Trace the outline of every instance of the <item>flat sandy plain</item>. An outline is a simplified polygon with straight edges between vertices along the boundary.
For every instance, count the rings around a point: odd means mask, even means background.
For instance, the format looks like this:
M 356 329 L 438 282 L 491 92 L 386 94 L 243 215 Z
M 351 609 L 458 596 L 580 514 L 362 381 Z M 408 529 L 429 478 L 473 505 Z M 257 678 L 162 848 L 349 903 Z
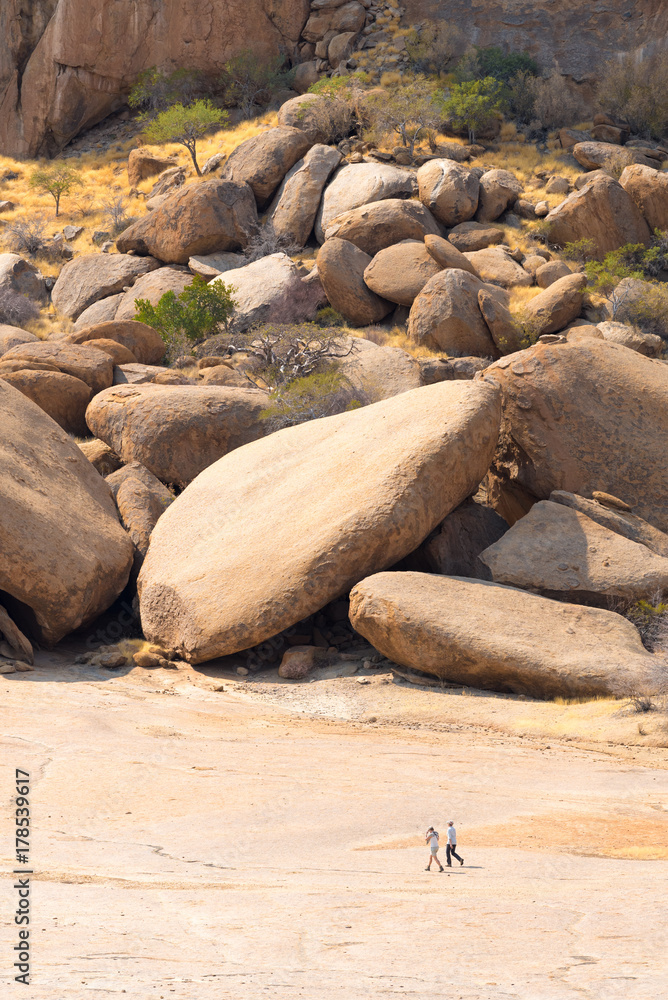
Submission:
M 0 996 L 33 1000 L 72 1000 L 114 997 L 173 1000 L 357 1000 L 362 997 L 470 1000 L 661 1000 L 668 994 L 667 887 L 668 859 L 668 732 L 657 715 L 633 716 L 611 701 L 567 706 L 457 689 L 419 689 L 377 669 L 348 676 L 350 664 L 319 672 L 313 682 L 281 682 L 275 673 L 242 680 L 219 667 L 111 672 L 76 666 L 63 651 L 39 655 L 35 672 L 0 677 L 1 906 L 2 950 Z M 13 982 L 13 787 L 15 766 L 32 772 L 32 976 L 29 988 Z M 456 821 L 465 866 L 427 874 L 423 832 L 432 822 L 443 832 L 450 817 Z

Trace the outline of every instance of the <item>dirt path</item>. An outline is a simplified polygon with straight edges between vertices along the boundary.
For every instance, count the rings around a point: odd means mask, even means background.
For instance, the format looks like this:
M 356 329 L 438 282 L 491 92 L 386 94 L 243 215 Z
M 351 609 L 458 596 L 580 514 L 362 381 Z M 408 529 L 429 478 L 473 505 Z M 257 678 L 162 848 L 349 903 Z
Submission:
M 668 972 L 665 914 L 668 865 L 668 753 L 611 705 L 559 706 L 459 691 L 425 691 L 391 683 L 388 675 L 320 677 L 312 684 L 240 683 L 215 671 L 133 671 L 123 676 L 68 665 L 62 656 L 44 656 L 35 673 L 0 677 L 2 810 L 2 995 L 52 1000 L 121 996 L 190 1000 L 398 997 L 474 1000 L 658 1000 L 665 995 Z M 14 942 L 10 810 L 14 767 L 32 771 L 33 855 L 33 974 L 29 992 L 10 981 L 8 955 Z M 444 831 L 448 818 L 456 820 L 465 866 L 429 875 L 421 835 L 431 822 Z

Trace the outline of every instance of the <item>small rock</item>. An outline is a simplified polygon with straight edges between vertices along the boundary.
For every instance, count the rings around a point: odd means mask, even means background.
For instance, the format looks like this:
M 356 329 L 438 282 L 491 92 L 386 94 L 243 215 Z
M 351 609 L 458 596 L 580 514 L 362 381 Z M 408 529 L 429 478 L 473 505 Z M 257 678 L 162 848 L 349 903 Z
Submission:
M 109 653 L 99 656 L 99 665 L 107 669 L 117 669 L 126 664 L 127 660 L 126 656 L 119 652 Z
M 242 666 L 240 666 L 236 668 L 236 673 L 241 676 L 246 676 L 249 674 L 249 670 Z
M 17 672 L 17 664 L 15 661 L 5 660 L 0 663 L 0 675 L 11 674 Z
M 92 236 L 92 240 L 96 245 L 100 245 L 109 240 L 111 235 L 108 231 L 95 231 Z
M 84 227 L 80 226 L 70 225 L 66 225 L 62 231 L 64 238 L 69 241 L 77 239 L 80 236 L 84 229 Z
M 615 508 L 621 510 L 630 512 L 634 508 L 622 500 L 610 494 L 600 491 L 592 491 L 592 498 L 602 505 Z

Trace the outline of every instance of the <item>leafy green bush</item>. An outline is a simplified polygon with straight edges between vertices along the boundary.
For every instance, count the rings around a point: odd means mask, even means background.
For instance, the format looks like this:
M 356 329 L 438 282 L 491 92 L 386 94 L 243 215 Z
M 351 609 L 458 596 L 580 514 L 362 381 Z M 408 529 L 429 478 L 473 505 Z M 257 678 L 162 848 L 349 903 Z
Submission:
M 444 95 L 442 101 L 442 112 L 455 130 L 467 130 L 470 143 L 474 142 L 476 133 L 488 126 L 499 115 L 502 104 L 501 84 L 491 76 L 486 78 L 452 85 Z
M 312 374 L 292 380 L 274 389 L 270 396 L 270 404 L 262 413 L 262 417 L 266 420 L 270 431 L 274 431 L 315 419 L 358 408 L 365 403 L 357 397 L 361 395 L 341 373 L 331 370 L 326 372 Z
M 145 140 L 150 143 L 162 144 L 172 142 L 185 146 L 191 156 L 197 175 L 202 176 L 197 160 L 196 151 L 197 141 L 215 126 L 222 128 L 228 124 L 229 116 L 227 112 L 212 105 L 210 101 L 200 99 L 187 106 L 178 103 L 159 113 L 148 125 L 143 134 Z
M 228 100 L 238 106 L 244 116 L 250 118 L 257 105 L 267 104 L 271 97 L 271 92 L 276 89 L 289 87 L 295 71 L 287 67 L 283 56 L 261 58 L 250 49 L 245 49 L 225 64 L 221 85 L 224 89 Z
M 158 113 L 177 103 L 188 104 L 192 102 L 197 91 L 201 88 L 200 75 L 194 71 L 179 69 L 170 74 L 165 74 L 154 66 L 147 69 L 140 74 L 128 97 L 128 103 L 130 107 L 141 111 L 140 120 L 148 121 Z
M 144 323 L 157 330 L 165 342 L 169 360 L 173 360 L 175 355 L 189 349 L 188 342 L 194 343 L 216 332 L 219 325 L 227 326 L 234 309 L 235 303 L 231 290 L 222 281 L 209 284 L 200 276 L 196 275 L 193 280 L 178 296 L 172 291 L 166 292 L 155 306 L 145 299 L 135 299 L 136 313 L 134 319 Z
M 519 52 L 505 52 L 498 46 L 477 48 L 476 52 L 481 78 L 492 77 L 498 81 L 506 83 L 519 72 L 536 76 L 539 71 L 538 63 L 525 51 Z
M 562 250 L 562 255 L 567 259 L 583 264 L 595 259 L 597 255 L 597 248 L 595 242 L 588 238 L 582 238 L 579 240 L 565 243 Z

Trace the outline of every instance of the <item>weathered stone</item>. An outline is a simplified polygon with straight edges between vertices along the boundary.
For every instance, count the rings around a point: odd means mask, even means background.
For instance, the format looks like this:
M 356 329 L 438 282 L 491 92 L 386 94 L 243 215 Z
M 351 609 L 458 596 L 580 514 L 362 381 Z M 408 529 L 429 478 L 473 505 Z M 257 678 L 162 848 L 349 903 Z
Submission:
M 20 328 L 4 324 L 0 324 L 0 357 L 16 346 L 27 343 L 33 343 L 37 342 L 39 338 L 34 334 Z
M 467 498 L 429 535 L 422 545 L 405 560 L 402 568 L 419 572 L 437 573 L 442 575 L 481 579 L 492 579 L 488 568 L 478 557 L 483 551 L 496 542 L 508 531 L 508 524 L 490 507 Z
M 539 502 L 498 541 L 481 553 L 480 558 L 490 569 L 493 581 L 551 594 L 571 594 L 579 600 L 612 597 L 622 598 L 631 602 L 649 598 L 668 589 L 668 559 L 598 523 L 578 510 L 548 500 Z
M 577 162 L 587 170 L 593 170 L 602 169 L 619 171 L 629 165 L 634 163 L 652 166 L 653 162 L 639 151 L 626 146 L 620 146 L 605 142 L 588 141 L 575 144 L 571 151 Z
M 465 255 L 474 268 L 481 280 L 505 288 L 516 286 L 529 286 L 533 283 L 531 276 L 525 271 L 523 267 L 512 258 L 508 251 L 498 247 L 491 247 L 478 251 L 470 252 Z
M 13 621 L 3 606 L 0 605 L 0 635 L 3 639 L 2 646 L 8 645 L 12 656 L 22 662 L 30 664 L 34 664 L 34 655 L 32 645 L 28 639 Z M 7 655 L 6 654 L 3 648 L 3 655 Z
M 216 254 L 200 255 L 189 258 L 188 267 L 192 274 L 196 274 L 208 280 L 228 271 L 243 266 L 247 263 L 247 259 L 243 254 L 222 252 Z
M 71 343 L 82 344 L 100 339 L 112 340 L 125 347 L 134 355 L 134 359 L 142 364 L 155 364 L 162 360 L 165 352 L 165 343 L 155 329 L 145 324 L 131 320 L 106 322 L 86 328 L 67 335 L 65 339 Z
M 313 143 L 306 133 L 299 129 L 279 126 L 260 133 L 245 141 L 235 148 L 228 158 L 221 174 L 222 180 L 240 184 L 247 183 L 252 190 L 260 208 L 265 207 L 287 173 L 306 153 Z
M 35 264 L 14 253 L 0 253 L 0 292 L 9 291 L 23 295 L 33 302 L 40 303 L 47 301 L 48 295 L 46 280 Z
M 295 646 L 287 650 L 283 655 L 278 671 L 280 677 L 293 680 L 300 680 L 307 676 L 317 664 L 317 655 L 322 654 L 322 650 L 315 646 L 305 646 Z
M 640 330 L 622 323 L 609 321 L 597 324 L 597 328 L 605 340 L 616 343 L 651 358 L 659 357 L 665 348 L 665 341 L 660 337 Z
M 539 344 L 519 354 L 499 361 L 482 373 L 482 379 L 500 386 L 504 399 L 504 419 L 499 448 L 493 464 L 491 481 L 493 506 L 505 514 L 498 502 L 509 489 L 532 500 L 547 499 L 553 490 L 564 490 L 586 496 L 599 489 L 608 492 L 630 504 L 636 514 L 664 532 L 668 529 L 668 465 L 665 461 L 665 443 L 668 432 L 668 366 L 616 344 L 589 338 L 576 344 Z
M 113 295 L 109 296 L 94 303 L 82 312 L 74 324 L 74 330 L 84 329 L 105 322 L 111 321 L 115 318 L 117 310 L 125 295 L 124 291 Z
M 555 175 L 550 177 L 545 188 L 547 194 L 567 194 L 570 186 L 566 177 Z
M 94 397 L 86 412 L 86 420 L 93 434 L 105 442 L 126 462 L 137 461 L 144 465 L 160 480 L 170 483 L 189 483 L 204 469 L 227 452 L 261 436 L 264 432 L 260 414 L 267 404 L 267 395 L 259 390 L 185 385 L 176 386 L 145 384 L 114 387 Z
M 466 167 L 451 160 L 431 160 L 420 167 L 417 173 L 420 200 L 444 226 L 451 227 L 472 219 L 478 206 L 479 188 L 480 182 L 477 174 Z
M 199 384 L 225 386 L 244 388 L 251 388 L 251 383 L 247 377 L 232 367 L 220 363 L 214 366 L 206 368 L 202 375 Z
M 127 348 L 116 341 L 103 338 L 87 340 L 86 345 L 102 351 L 110 357 L 114 365 L 132 363 L 136 363 L 137 359 L 133 353 Z
M 532 327 L 534 333 L 547 334 L 561 330 L 580 314 L 587 281 L 586 275 L 579 273 L 570 274 L 557 280 L 524 305 L 524 316 L 526 323 Z
M 668 534 L 664 533 L 633 513 L 624 502 L 598 491 L 593 491 L 599 499 L 590 499 L 565 491 L 553 491 L 548 499 L 555 503 L 564 505 L 578 511 L 602 526 L 645 547 L 658 555 L 668 558 Z M 615 504 L 610 503 L 614 498 Z
M 392 661 L 432 674 L 450 682 L 499 691 L 508 691 L 540 698 L 591 697 L 650 688 L 656 658 L 645 650 L 635 627 L 619 615 L 604 610 L 563 603 L 490 582 L 410 572 L 406 573 L 381 573 L 363 580 L 351 593 L 350 619 L 355 629 Z
M 331 173 L 339 164 L 342 157 L 340 152 L 335 148 L 316 143 L 287 173 L 268 211 L 268 219 L 271 223 L 277 236 L 289 240 L 297 246 L 304 247 L 312 231 L 323 190 Z
M 115 500 L 116 500 L 120 487 L 128 480 L 138 480 L 153 494 L 158 498 L 163 509 L 170 505 L 174 497 L 170 490 L 140 462 L 129 462 L 105 477 Z
M 428 251 L 424 243 L 406 239 L 377 253 L 364 271 L 364 281 L 371 290 L 382 297 L 396 303 L 411 306 L 415 298 L 430 279 L 442 270 Z
M 461 253 L 477 251 L 502 242 L 505 237 L 503 230 L 488 224 L 470 221 L 461 223 L 449 231 L 447 240 L 457 248 Z
M 420 388 L 366 407 L 283 430 L 230 454 L 200 476 L 169 508 L 156 526 L 139 582 L 142 623 L 147 638 L 168 644 L 193 663 L 249 647 L 288 627 L 347 591 L 370 571 L 385 568 L 409 553 L 480 481 L 494 447 L 500 415 L 498 396 L 474 383 L 457 382 Z M 276 512 L 293 510 L 296 504 L 308 519 L 278 516 Z M 188 532 L 189 543 L 184 551 L 183 532 Z
M 513 204 L 521 193 L 522 187 L 520 182 L 510 171 L 498 169 L 492 169 L 481 175 L 479 183 L 479 190 L 478 207 L 475 215 L 478 222 L 491 222 L 497 219 L 505 212 L 509 205 Z
M 140 557 L 144 557 L 148 549 L 151 534 L 158 520 L 166 508 L 161 496 L 140 479 L 128 476 L 120 483 L 116 495 L 116 501 L 121 521 L 133 542 Z M 141 563 L 142 559 L 135 559 L 135 566 Z M 171 496 L 169 502 L 173 502 Z
M 108 487 L 68 435 L 42 410 L 5 381 L 0 379 L 0 468 L 0 533 L 3 539 L 3 557 L 0 561 L 0 590 L 4 592 L 3 603 L 19 628 L 30 637 L 50 645 L 104 611 L 114 601 L 127 582 L 132 556 L 131 542 L 119 524 Z
M 164 366 L 138 364 L 119 365 L 114 367 L 114 376 L 113 385 L 138 384 L 144 384 L 152 382 L 159 374 L 172 371 Z
M 324 191 L 315 222 L 315 234 L 319 243 L 324 242 L 325 232 L 334 220 L 345 213 L 360 206 L 390 198 L 409 198 L 417 191 L 417 183 L 414 172 L 386 164 L 378 163 L 357 163 L 344 165 L 338 169 Z
M 85 413 L 91 394 L 90 386 L 78 378 L 60 371 L 54 372 L 29 370 L 25 369 L 11 373 L 5 372 L 1 374 L 2 378 L 38 406 L 69 434 L 85 435 L 87 431 Z
M 390 198 L 366 204 L 345 213 L 333 220 L 326 230 L 325 236 L 326 240 L 336 237 L 350 241 L 366 253 L 373 256 L 381 251 L 405 240 L 415 240 L 422 241 L 427 234 L 440 235 L 440 229 L 430 212 L 417 201 Z
M 78 442 L 78 446 L 88 460 L 96 469 L 101 476 L 106 477 L 121 467 L 121 461 L 118 455 L 103 442 L 97 439 L 91 439 L 82 442 Z
M 341 32 L 334 36 L 329 43 L 327 50 L 327 55 L 331 68 L 336 68 L 343 61 L 347 60 L 350 56 L 352 52 L 354 42 L 357 36 L 357 31 Z
M 170 168 L 179 168 L 173 157 L 167 157 L 146 147 L 142 147 L 130 150 L 127 166 L 129 188 L 136 188 L 144 180 L 162 173 Z
M 374 345 L 374 349 L 360 349 L 359 345 L 365 342 L 355 337 L 353 341 L 353 350 L 338 363 L 338 369 L 356 390 L 358 388 L 363 397 L 372 402 L 388 398 L 422 386 L 420 363 L 403 349 L 392 347 L 378 347 Z
M 512 314 L 502 296 L 490 293 L 488 289 L 480 288 L 477 297 L 479 309 L 488 328 L 492 338 L 500 354 L 504 355 L 511 354 L 523 348 L 523 335 L 521 325 Z
M 352 324 L 358 326 L 364 326 L 380 321 L 392 310 L 393 304 L 372 292 L 364 282 L 364 273 L 372 258 L 346 239 L 330 238 L 322 245 L 318 253 L 317 262 L 318 271 L 324 289 L 330 304 Z
M 628 243 L 649 243 L 650 231 L 639 209 L 628 193 L 611 177 L 600 175 L 589 184 L 571 194 L 558 206 L 550 212 L 546 218 L 550 228 L 550 239 L 559 245 L 584 239 L 592 240 L 599 257 Z
M 331 130 L 328 126 L 328 117 L 326 113 L 326 99 L 319 95 L 306 93 L 291 99 L 284 103 L 279 109 L 277 119 L 280 126 L 296 128 L 305 132 L 314 143 L 324 143 L 332 140 Z M 352 108 L 349 119 L 352 125 Z
M 630 196 L 642 214 L 652 232 L 657 228 L 663 231 L 668 229 L 668 174 L 645 165 L 635 164 L 626 167 L 621 175 L 619 183 Z
M 471 260 L 446 239 L 440 236 L 427 234 L 424 239 L 425 246 L 428 252 L 434 259 L 441 269 L 452 268 L 467 271 L 479 278 L 479 276 Z
M 268 321 L 297 323 L 312 320 L 324 301 L 322 293 L 318 286 L 304 282 L 297 266 L 285 253 L 275 253 L 213 279 L 210 283 L 213 287 L 221 281 L 231 290 L 236 302 L 231 321 L 234 330 L 242 331 Z
M 408 334 L 413 341 L 435 350 L 443 350 L 451 354 L 497 357 L 498 353 L 478 305 L 477 296 L 484 283 L 470 273 L 456 269 L 443 270 L 430 280 L 416 298 L 411 308 L 408 325 Z
M 113 361 L 109 356 L 94 348 L 85 345 L 71 344 L 61 340 L 32 343 L 15 347 L 4 355 L 3 360 L 19 360 L 50 363 L 56 366 L 58 370 L 83 381 L 89 386 L 94 394 L 112 385 L 113 375 Z
M 120 292 L 127 286 L 133 286 L 138 277 L 160 267 L 160 262 L 152 258 L 140 258 L 124 254 L 105 254 L 89 253 L 80 256 L 65 264 L 52 290 L 52 301 L 59 313 L 75 320 L 90 306 L 99 300 Z
M 478 371 L 482 371 L 492 363 L 492 358 L 484 359 L 476 357 L 450 358 L 432 358 L 419 359 L 421 373 L 422 385 L 428 385 L 443 381 L 460 380 L 472 380 Z
M 544 263 L 537 268 L 535 274 L 536 282 L 538 286 L 545 289 L 560 279 L 571 275 L 571 270 L 565 261 L 557 260 L 552 260 Z
M 248 185 L 217 178 L 186 186 L 168 197 L 153 211 L 127 228 L 116 240 L 120 253 L 132 251 L 142 255 L 150 255 L 164 262 L 186 264 L 190 257 L 220 251 L 232 251 L 245 248 L 249 237 L 257 228 L 257 210 L 253 192 Z
M 132 288 L 125 292 L 117 307 L 114 318 L 115 322 L 124 324 L 129 321 L 134 321 L 137 314 L 136 299 L 146 300 L 153 305 L 157 305 L 163 295 L 171 290 L 177 297 L 193 280 L 192 272 L 183 267 L 161 267 L 156 270 L 139 278 Z

